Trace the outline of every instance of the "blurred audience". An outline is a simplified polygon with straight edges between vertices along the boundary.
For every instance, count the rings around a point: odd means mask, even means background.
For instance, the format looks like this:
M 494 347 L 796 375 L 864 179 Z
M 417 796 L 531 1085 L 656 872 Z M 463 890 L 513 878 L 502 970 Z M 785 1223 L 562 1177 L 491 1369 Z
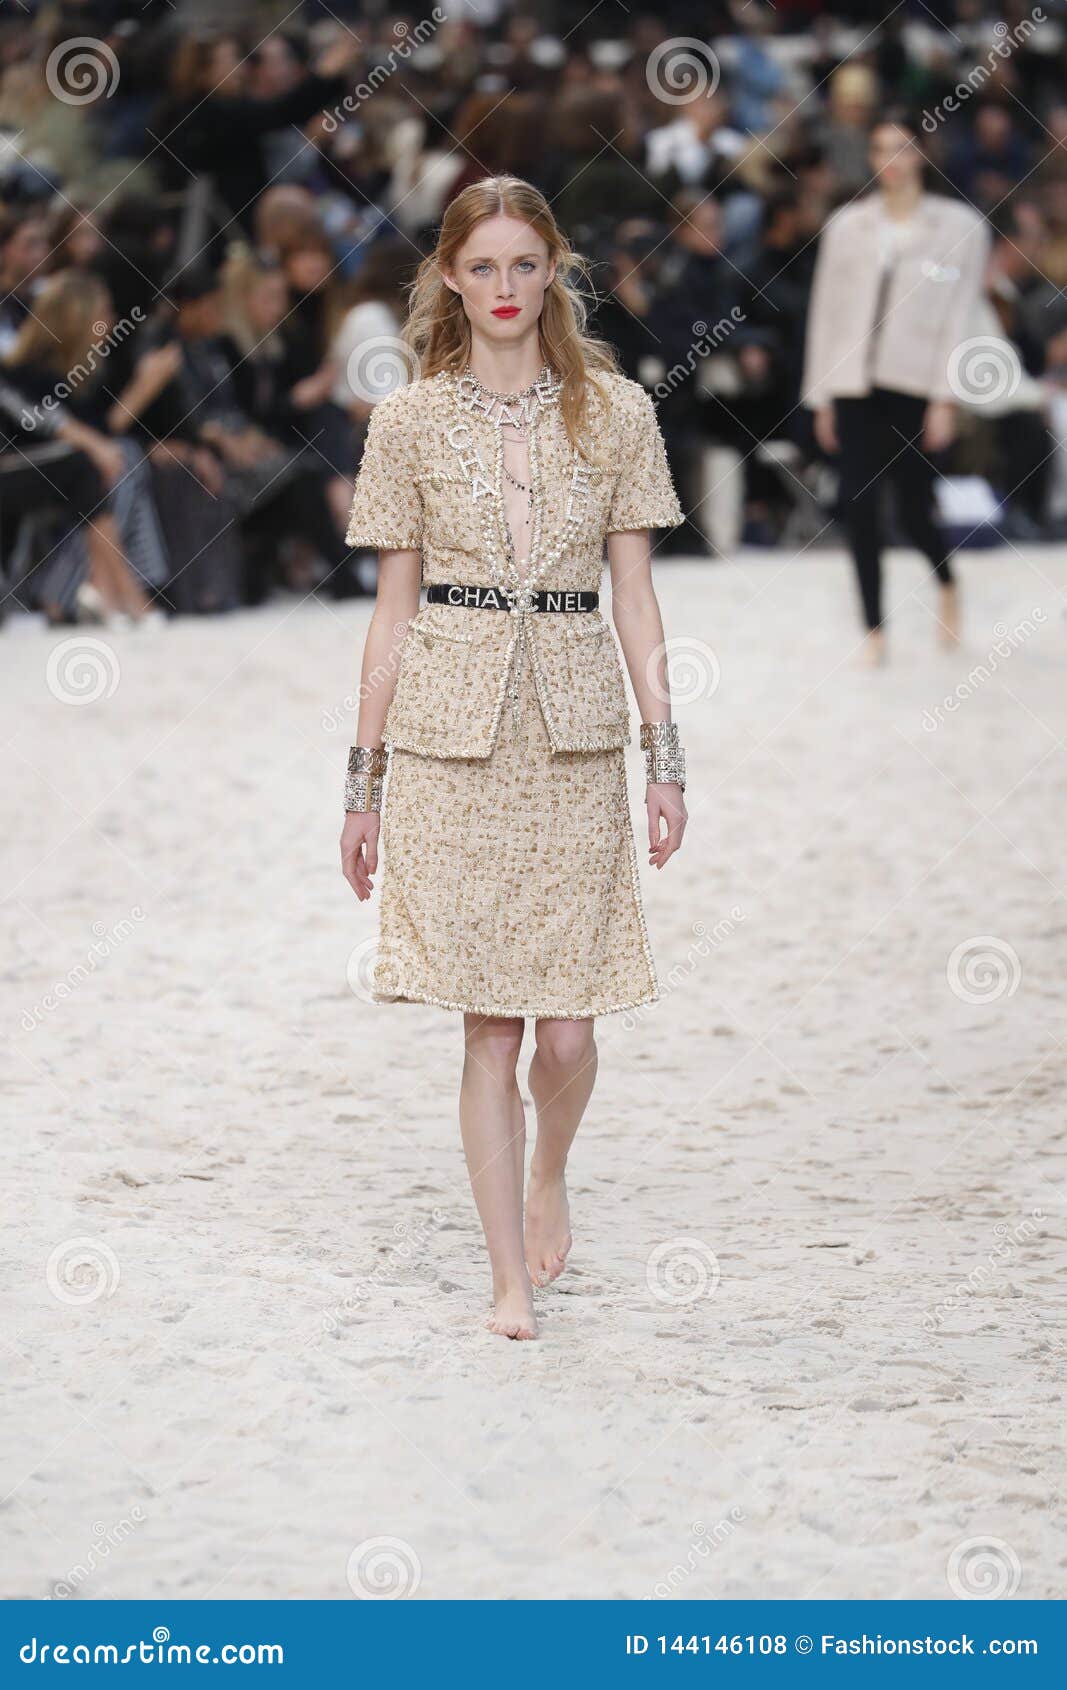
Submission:
M 821 228 L 838 205 L 870 190 L 870 127 L 889 106 L 908 106 L 925 147 L 929 189 L 968 202 L 988 220 L 993 247 L 976 334 L 1008 373 L 998 394 L 964 393 L 946 474 L 982 474 L 997 494 L 1002 532 L 1029 540 L 1067 535 L 1067 42 L 1061 10 L 982 0 L 909 0 L 889 16 L 868 1 L 674 0 L 657 14 L 609 12 L 568 3 L 447 8 L 422 20 L 344 0 L 287 7 L 231 0 L 213 25 L 199 0 L 31 0 L 0 12 L 0 609 L 34 609 L 54 622 L 218 612 L 284 592 L 373 593 L 376 561 L 342 542 L 352 483 L 373 404 L 414 373 L 401 340 L 407 287 L 450 198 L 482 175 L 511 171 L 537 183 L 588 263 L 589 330 L 614 344 L 624 370 L 654 395 L 688 520 L 657 549 L 711 557 L 731 543 L 795 544 L 822 529 L 831 513 L 834 466 L 819 449 L 800 395 L 802 349 Z

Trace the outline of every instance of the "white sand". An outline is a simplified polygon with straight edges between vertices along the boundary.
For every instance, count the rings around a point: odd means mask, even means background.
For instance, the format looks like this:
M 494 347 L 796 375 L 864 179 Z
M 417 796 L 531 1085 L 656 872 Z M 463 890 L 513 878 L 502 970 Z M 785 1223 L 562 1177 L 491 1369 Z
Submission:
M 1064 1257 L 1066 556 L 1010 551 L 965 558 L 966 649 L 952 657 L 935 650 L 932 585 L 913 556 L 891 560 L 892 666 L 870 674 L 846 666 L 858 623 L 842 555 L 658 568 L 665 624 L 696 666 L 678 665 L 679 692 L 721 664 L 718 690 L 678 705 L 690 757 L 692 818 L 685 852 L 657 877 L 641 865 L 653 947 L 669 996 L 651 1009 L 599 1021 L 601 1075 L 572 1160 L 573 1267 L 540 1299 L 543 1341 L 513 1345 L 481 1329 L 488 1279 L 454 1117 L 462 1018 L 428 1006 L 370 1006 L 345 983 L 349 953 L 374 936 L 377 904 L 358 905 L 337 867 L 343 769 L 355 717 L 322 726 L 354 686 L 367 607 L 276 602 L 253 614 L 106 637 L 121 671 L 114 692 L 80 708 L 51 695 L 45 662 L 69 634 L 4 628 L 4 794 L 13 803 L 2 971 L 12 1052 L 4 1265 L 3 1595 L 347 1598 L 352 1550 L 382 1536 L 404 1579 L 423 1597 L 941 1597 L 969 1584 L 1047 1598 L 1063 1591 Z M 1025 617 L 1032 622 L 936 732 L 923 719 Z M 997 961 L 948 983 L 950 956 L 972 939 Z M 667 1259 L 658 1295 L 645 1276 L 659 1246 Z M 630 790 L 642 791 L 635 734 Z

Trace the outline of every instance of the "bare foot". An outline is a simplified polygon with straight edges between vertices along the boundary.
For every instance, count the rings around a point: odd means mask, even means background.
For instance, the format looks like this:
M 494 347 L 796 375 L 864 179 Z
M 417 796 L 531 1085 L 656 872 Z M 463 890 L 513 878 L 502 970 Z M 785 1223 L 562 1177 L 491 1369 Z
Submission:
M 524 1230 L 526 1260 L 531 1279 L 535 1285 L 546 1285 L 558 1277 L 562 1271 L 573 1241 L 569 1225 L 569 1207 L 563 1173 L 546 1178 L 537 1175 L 531 1166 L 525 1212 Z
M 869 629 L 855 657 L 855 666 L 860 668 L 877 667 L 886 662 L 887 654 L 884 634 L 880 628 Z
M 494 1333 L 508 1338 L 525 1340 L 538 1338 L 539 1332 L 533 1306 L 532 1290 L 528 1281 L 517 1288 L 494 1292 L 494 1312 L 485 1320 L 485 1326 Z
M 941 646 L 954 647 L 960 642 L 960 612 L 959 597 L 957 585 L 953 582 L 941 586 L 939 596 L 938 627 L 938 639 Z

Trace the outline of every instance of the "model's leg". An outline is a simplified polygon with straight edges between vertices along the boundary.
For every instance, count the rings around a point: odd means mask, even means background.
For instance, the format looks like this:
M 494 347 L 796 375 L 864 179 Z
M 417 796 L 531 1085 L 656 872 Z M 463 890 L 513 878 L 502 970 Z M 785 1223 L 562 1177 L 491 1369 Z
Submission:
M 460 1094 L 461 1134 L 473 1192 L 486 1239 L 492 1271 L 494 1314 L 485 1322 L 492 1331 L 508 1337 L 529 1339 L 537 1336 L 530 1281 L 524 1257 L 522 1203 L 525 1121 L 515 1072 L 524 1032 L 523 1019 L 480 1016 L 468 1013 L 464 1015 L 465 1056 Z
M 890 474 L 902 526 L 911 542 L 928 560 L 940 584 L 938 620 L 940 638 L 943 644 L 953 645 L 959 640 L 959 606 L 958 587 L 949 559 L 949 550 L 944 533 L 935 515 L 934 485 L 936 469 L 923 450 L 921 436 L 926 405 L 923 399 L 897 393 L 893 397 L 892 416 L 894 429 L 902 445 L 905 438 L 912 443 L 894 459 Z
M 881 482 L 887 455 L 891 455 L 880 422 L 875 395 L 862 398 L 837 399 L 835 407 L 840 454 L 839 504 L 842 522 L 848 534 L 868 639 L 862 655 L 865 661 L 880 661 L 883 653 L 881 594 L 881 548 L 880 515 Z
M 593 1019 L 543 1019 L 536 1021 L 536 1048 L 529 1072 L 529 1086 L 536 1106 L 538 1131 L 531 1163 L 525 1214 L 526 1261 L 533 1283 L 546 1284 L 560 1275 L 572 1243 L 565 1178 L 567 1156 L 593 1089 L 598 1065 Z

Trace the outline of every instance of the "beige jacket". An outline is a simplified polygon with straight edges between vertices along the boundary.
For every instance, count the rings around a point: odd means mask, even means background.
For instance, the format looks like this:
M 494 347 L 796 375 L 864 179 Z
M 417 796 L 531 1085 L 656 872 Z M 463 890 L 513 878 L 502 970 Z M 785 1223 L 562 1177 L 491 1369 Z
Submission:
M 985 220 L 969 206 L 943 196 L 923 193 L 883 298 L 879 232 L 882 196 L 874 192 L 841 208 L 828 220 L 820 239 L 807 327 L 803 402 L 814 410 L 835 397 L 861 397 L 875 385 L 930 399 L 957 399 L 948 380 L 953 349 L 975 333 L 975 313 L 981 296 L 990 242 Z M 879 316 L 883 325 L 877 336 L 871 336 Z
M 443 372 L 401 388 L 376 405 L 370 418 L 346 535 L 348 545 L 422 551 L 422 584 L 494 585 L 485 555 L 481 521 L 459 453 L 475 447 L 485 468 L 493 470 L 495 426 L 480 414 L 455 409 L 452 379 Z M 653 403 L 641 385 L 617 374 L 597 375 L 612 397 L 609 414 L 597 409 L 590 442 L 604 468 L 575 470 L 558 404 L 541 411 L 534 430 L 543 491 L 540 556 L 567 538 L 559 561 L 535 581 L 538 588 L 600 590 L 607 535 L 611 531 L 676 526 L 683 521 Z M 422 607 L 408 627 L 383 732 L 387 746 L 443 757 L 488 757 L 495 743 L 517 639 L 516 618 L 505 611 L 434 604 Z M 630 743 L 630 714 L 620 657 L 610 624 L 597 612 L 532 612 L 524 618 L 535 683 L 550 743 L 554 751 L 608 749 Z M 496 495 L 482 495 L 478 507 L 494 506 Z M 458 423 L 466 425 L 455 440 L 448 438 Z

